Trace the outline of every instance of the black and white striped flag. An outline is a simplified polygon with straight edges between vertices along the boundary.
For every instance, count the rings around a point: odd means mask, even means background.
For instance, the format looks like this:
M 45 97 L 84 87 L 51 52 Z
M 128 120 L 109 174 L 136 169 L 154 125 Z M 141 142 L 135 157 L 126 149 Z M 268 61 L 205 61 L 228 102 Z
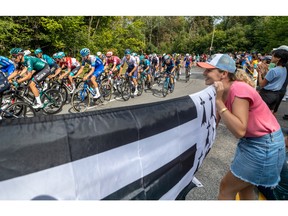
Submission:
M 61 200 L 156 200 L 160 199 L 173 200 L 185 195 L 191 187 L 192 179 L 212 146 L 215 138 L 215 89 L 210 86 L 200 92 L 180 98 L 154 103 L 84 113 L 53 116 L 42 116 L 31 118 L 0 122 L 0 200 L 11 200 L 54 199 Z

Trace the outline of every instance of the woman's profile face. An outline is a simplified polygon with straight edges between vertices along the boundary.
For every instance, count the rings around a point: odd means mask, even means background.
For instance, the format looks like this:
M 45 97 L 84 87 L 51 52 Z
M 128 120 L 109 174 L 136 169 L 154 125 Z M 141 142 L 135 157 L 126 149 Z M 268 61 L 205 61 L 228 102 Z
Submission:
M 214 68 L 216 69 L 205 69 L 205 72 L 204 70 L 203 75 L 205 79 L 205 83 L 206 85 L 210 85 L 214 84 L 215 81 L 220 81 L 221 79 L 221 74 L 218 69 Z

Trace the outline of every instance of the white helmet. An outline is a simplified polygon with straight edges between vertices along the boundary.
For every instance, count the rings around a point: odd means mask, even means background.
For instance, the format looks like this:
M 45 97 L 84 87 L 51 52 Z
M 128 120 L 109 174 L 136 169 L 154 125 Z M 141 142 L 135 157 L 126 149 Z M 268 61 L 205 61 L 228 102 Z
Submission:
M 103 54 L 100 52 L 101 51 L 97 52 L 97 56 L 101 56 Z
M 31 53 L 31 51 L 29 50 L 24 50 L 24 56 L 32 54 Z

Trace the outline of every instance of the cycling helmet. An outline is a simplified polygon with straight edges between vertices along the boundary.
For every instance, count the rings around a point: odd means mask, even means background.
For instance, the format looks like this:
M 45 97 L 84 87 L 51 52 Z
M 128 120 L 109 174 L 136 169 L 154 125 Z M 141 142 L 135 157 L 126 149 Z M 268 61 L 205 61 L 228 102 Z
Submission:
M 24 53 L 25 57 L 26 55 L 30 55 L 31 53 L 31 51 L 29 50 L 25 50 Z
M 140 61 L 142 61 L 146 58 L 144 57 L 146 56 L 142 55 L 139 57 Z
M 58 53 L 55 53 L 51 56 L 55 59 L 59 58 L 58 57 Z
M 102 55 L 102 53 L 101 52 L 97 52 L 97 55 L 98 57 Z
M 165 61 L 171 58 L 170 57 L 169 55 L 165 55 L 164 58 Z
M 90 54 L 90 50 L 87 48 L 83 48 L 82 50 L 81 48 L 80 54 L 83 58 L 84 57 Z
M 36 55 L 43 52 L 42 51 L 40 48 L 37 48 L 34 52 L 35 56 Z
M 20 48 L 13 48 L 10 50 L 10 54 L 13 55 L 24 54 L 24 51 Z
M 156 53 L 153 53 L 153 57 L 157 57 Z
M 57 57 L 57 58 L 61 59 L 61 58 L 65 57 L 65 53 L 63 52 L 58 52 Z
M 129 55 L 128 54 L 130 55 L 131 54 L 131 50 L 130 49 L 126 49 L 125 51 L 125 55 Z
M 113 54 L 113 52 L 111 51 L 107 52 L 106 55 L 107 57 L 111 57 Z
M 188 57 L 189 55 L 187 52 L 186 56 Z

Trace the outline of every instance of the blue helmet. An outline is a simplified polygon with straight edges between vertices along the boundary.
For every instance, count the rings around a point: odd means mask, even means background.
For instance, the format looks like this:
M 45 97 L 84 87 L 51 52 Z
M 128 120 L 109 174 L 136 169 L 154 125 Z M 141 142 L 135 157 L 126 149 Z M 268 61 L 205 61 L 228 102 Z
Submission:
M 10 54 L 13 55 L 24 54 L 24 53 L 23 49 L 19 48 L 13 48 L 10 50 Z
M 128 54 L 130 55 L 131 54 L 131 50 L 130 49 L 126 49 L 125 51 L 125 55 L 129 55 Z
M 90 54 L 90 50 L 87 48 L 83 48 L 82 50 L 81 48 L 80 54 L 83 58 L 84 57 Z
M 57 58 L 60 58 L 58 59 L 65 57 L 65 53 L 61 51 L 62 52 L 58 52 L 57 54 Z
M 43 52 L 42 51 L 40 48 L 37 48 L 34 52 L 35 56 L 36 55 Z

